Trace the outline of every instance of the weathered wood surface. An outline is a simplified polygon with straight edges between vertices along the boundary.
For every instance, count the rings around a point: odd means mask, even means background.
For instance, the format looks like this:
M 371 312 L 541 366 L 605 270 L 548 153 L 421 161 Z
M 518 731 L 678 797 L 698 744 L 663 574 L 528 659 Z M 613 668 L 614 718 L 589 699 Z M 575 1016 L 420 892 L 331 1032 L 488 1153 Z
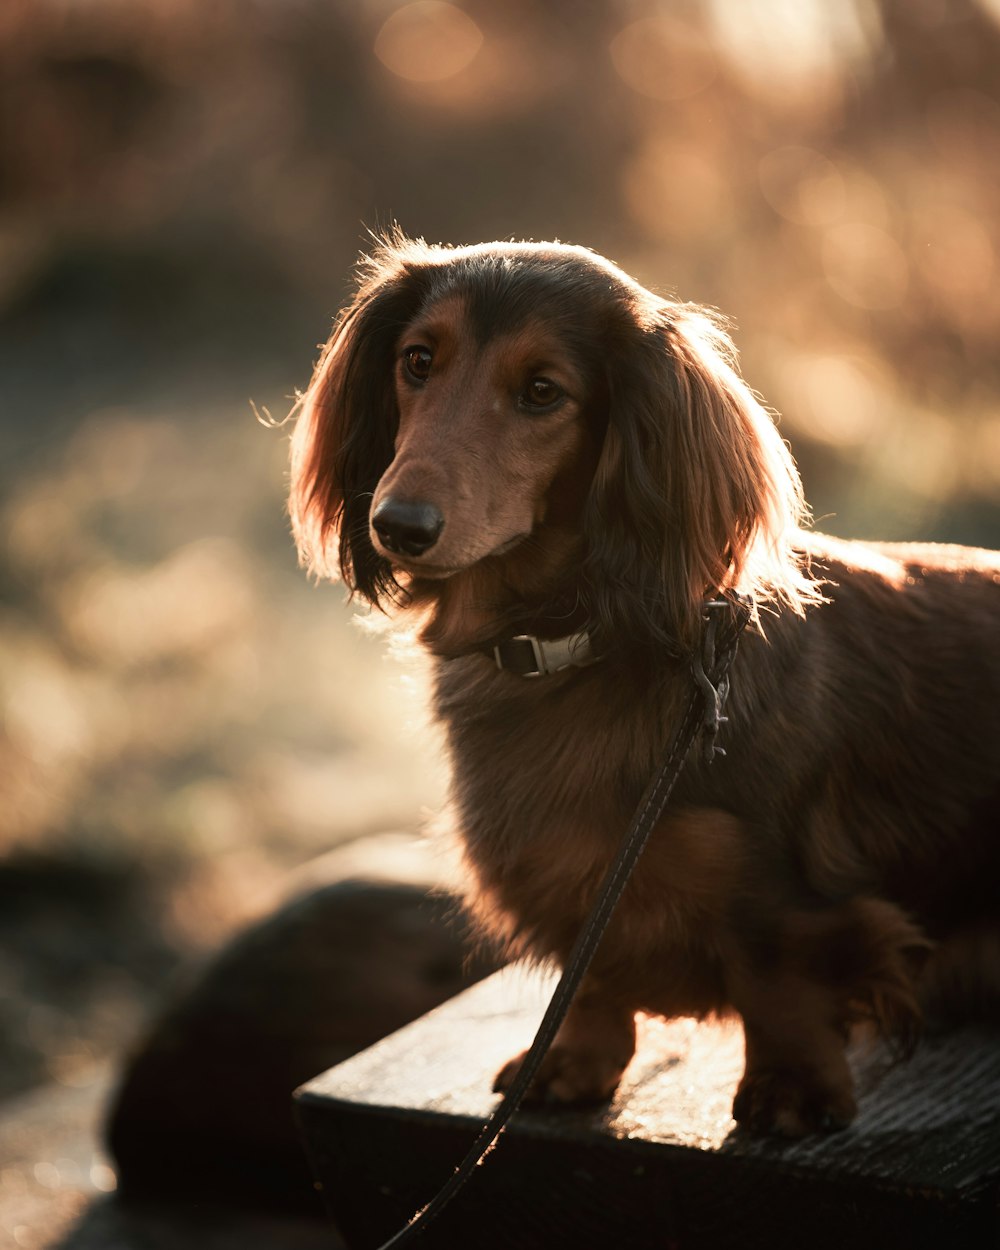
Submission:
M 649 1020 L 642 1024 L 640 1049 L 611 1105 L 597 1110 L 520 1111 L 494 1151 L 426 1238 L 425 1245 L 493 1247 L 713 1247 L 796 1246 L 817 1250 L 997 1246 L 1000 1179 L 1000 1033 L 980 1028 L 925 1039 L 911 1061 L 894 1064 L 881 1047 L 856 1047 L 851 1059 L 861 1092 L 859 1119 L 844 1133 L 797 1143 L 751 1140 L 737 1130 L 729 1111 L 742 1065 L 742 1035 L 738 1026 Z M 543 1009 L 550 980 L 509 968 L 304 1086 L 297 1095 L 300 1121 L 332 1213 L 352 1247 L 376 1246 L 428 1200 L 451 1172 L 492 1106 L 491 1076 L 504 1060 L 528 1043 Z

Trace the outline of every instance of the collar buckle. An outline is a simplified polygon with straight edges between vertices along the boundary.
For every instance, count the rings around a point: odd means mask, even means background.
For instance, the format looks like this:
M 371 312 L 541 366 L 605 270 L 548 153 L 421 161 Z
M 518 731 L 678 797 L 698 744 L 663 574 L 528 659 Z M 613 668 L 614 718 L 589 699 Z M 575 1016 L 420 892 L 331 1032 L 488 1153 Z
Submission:
M 536 678 L 557 673 L 571 667 L 585 667 L 599 659 L 591 653 L 589 636 L 581 633 L 557 639 L 541 639 L 536 636 L 524 634 L 514 636 L 494 646 L 492 652 L 497 668 L 525 678 Z

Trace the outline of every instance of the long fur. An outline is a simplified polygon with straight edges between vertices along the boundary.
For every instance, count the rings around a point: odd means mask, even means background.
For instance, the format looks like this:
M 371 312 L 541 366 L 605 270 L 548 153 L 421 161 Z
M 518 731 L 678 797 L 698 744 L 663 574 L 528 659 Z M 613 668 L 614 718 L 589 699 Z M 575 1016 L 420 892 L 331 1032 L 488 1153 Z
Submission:
M 568 1101 L 608 1096 L 632 1052 L 634 1011 L 742 1015 L 748 1063 L 734 1111 L 751 1129 L 796 1134 L 846 1124 L 855 1109 L 843 1038 L 853 1021 L 870 1018 L 888 1035 L 910 1040 L 919 1029 L 923 1003 L 993 1011 L 1000 988 L 997 819 L 1000 785 L 1000 556 L 962 548 L 846 544 L 809 532 L 799 476 L 770 416 L 741 378 L 723 321 L 703 308 L 654 296 L 605 259 L 577 246 L 518 243 L 433 248 L 393 234 L 362 266 L 356 297 L 340 317 L 301 404 L 292 447 L 291 519 L 304 563 L 378 607 L 417 615 L 423 641 L 436 658 L 436 710 L 446 729 L 454 773 L 452 801 L 469 868 L 469 907 L 484 928 L 520 955 L 564 959 L 636 798 L 663 752 L 687 689 L 705 596 L 731 588 L 752 595 L 759 611 L 735 664 L 725 760 L 691 765 L 625 896 L 535 1093 Z M 586 631 L 600 662 L 535 681 L 498 671 L 487 653 L 494 642 L 521 632 L 550 637 Z M 444 527 L 429 551 L 408 555 L 388 546 L 372 515 L 394 500 L 437 508 Z M 563 396 L 550 408 L 531 407 L 531 383 L 540 376 Z M 431 361 L 426 379 L 407 372 L 415 345 Z

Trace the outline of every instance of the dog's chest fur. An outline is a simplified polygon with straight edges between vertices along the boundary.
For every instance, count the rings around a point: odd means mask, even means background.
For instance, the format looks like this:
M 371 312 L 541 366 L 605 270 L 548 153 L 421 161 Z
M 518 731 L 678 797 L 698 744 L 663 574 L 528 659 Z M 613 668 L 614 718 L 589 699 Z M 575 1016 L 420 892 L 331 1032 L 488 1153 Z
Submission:
M 506 940 L 513 952 L 564 961 L 588 914 L 602 878 L 629 823 L 636 802 L 667 749 L 686 689 L 674 672 L 642 681 L 625 675 L 609 692 L 605 675 L 586 670 L 546 679 L 512 679 L 474 658 L 439 664 L 435 705 L 447 728 L 453 771 L 452 800 L 469 874 L 471 912 L 491 935 Z M 724 810 L 686 806 L 657 829 L 603 943 L 597 973 L 628 987 L 635 1004 L 667 1014 L 678 1011 L 701 1013 L 722 1008 L 718 929 L 740 868 L 740 823 Z M 656 1001 L 647 1001 L 655 985 Z

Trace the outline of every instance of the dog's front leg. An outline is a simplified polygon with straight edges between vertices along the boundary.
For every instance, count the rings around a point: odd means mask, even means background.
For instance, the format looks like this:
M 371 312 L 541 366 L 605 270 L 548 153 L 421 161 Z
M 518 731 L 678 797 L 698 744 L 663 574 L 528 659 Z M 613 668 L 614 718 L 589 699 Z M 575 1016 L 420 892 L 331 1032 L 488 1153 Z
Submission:
M 845 1056 L 846 1030 L 834 994 L 825 986 L 794 975 L 780 973 L 772 978 L 745 976 L 732 996 L 743 1017 L 746 1052 L 745 1071 L 736 1094 L 733 1109 L 735 1120 L 754 1133 L 798 1137 L 815 1132 L 827 1132 L 846 1127 L 856 1115 L 852 1076 Z
M 611 1097 L 635 1051 L 636 1034 L 634 1010 L 614 1001 L 594 982 L 585 980 L 525 1097 L 525 1102 L 575 1104 L 602 1102 Z M 510 1087 L 527 1053 L 523 1052 L 503 1066 L 494 1082 L 494 1090 L 501 1093 Z

